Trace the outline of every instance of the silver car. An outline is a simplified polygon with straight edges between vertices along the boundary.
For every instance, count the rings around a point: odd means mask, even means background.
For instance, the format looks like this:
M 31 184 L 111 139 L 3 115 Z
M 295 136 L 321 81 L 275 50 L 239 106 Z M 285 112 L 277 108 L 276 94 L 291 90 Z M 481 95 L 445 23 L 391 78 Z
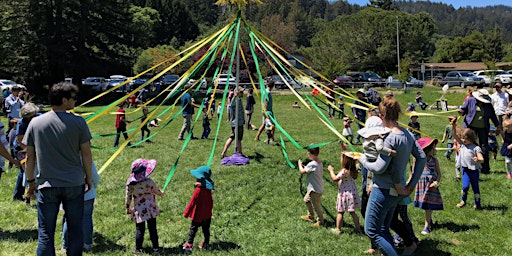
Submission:
M 483 87 L 485 83 L 484 82 L 483 78 L 478 77 L 473 74 L 472 72 L 466 71 L 451 71 L 449 72 L 448 72 L 445 78 L 445 82 L 451 87 L 452 86 L 460 86 L 461 88 L 465 88 L 466 86 L 470 86 Z

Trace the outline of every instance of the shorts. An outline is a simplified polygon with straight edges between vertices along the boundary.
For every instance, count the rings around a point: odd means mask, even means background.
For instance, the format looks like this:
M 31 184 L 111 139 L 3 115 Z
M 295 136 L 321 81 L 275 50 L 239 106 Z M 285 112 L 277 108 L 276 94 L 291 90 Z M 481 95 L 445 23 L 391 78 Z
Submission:
M 267 117 L 265 113 L 266 112 L 262 112 L 262 123 L 265 124 L 265 120 Z M 270 116 L 274 117 L 273 114 L 273 112 Z M 272 121 L 272 118 L 269 119 Z
M 238 129 L 238 139 L 236 140 L 242 140 L 243 138 L 244 126 L 239 126 L 237 127 Z M 235 127 L 231 127 L 231 131 L 232 131 L 230 135 L 230 138 L 233 139 L 235 138 Z

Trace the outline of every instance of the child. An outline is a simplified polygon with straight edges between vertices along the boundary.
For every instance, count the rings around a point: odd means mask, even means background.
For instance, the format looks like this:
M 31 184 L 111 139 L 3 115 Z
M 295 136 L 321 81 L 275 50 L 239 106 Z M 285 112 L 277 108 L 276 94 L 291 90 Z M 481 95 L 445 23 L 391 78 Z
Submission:
M 207 107 L 206 105 L 204 109 L 203 107 L 203 115 L 202 120 L 203 132 L 201 138 L 202 139 L 208 139 L 208 137 L 211 131 L 210 124 L 210 117 L 208 113 Z
M 221 107 L 221 102 L 219 102 L 217 108 L 217 114 L 218 120 L 220 117 L 221 109 L 222 105 Z
M 503 131 L 503 144 L 500 152 L 503 157 L 504 157 L 506 166 L 507 175 L 507 179 L 512 179 L 512 119 L 505 119 L 503 123 L 504 130 Z
M 407 112 L 414 112 L 415 110 L 415 106 L 413 102 L 410 102 L 408 103 Z
M 16 159 L 17 155 L 16 150 L 16 142 L 15 144 L 16 138 L 16 130 L 17 124 L 19 120 L 18 118 L 14 118 L 10 120 L 8 120 L 9 124 L 8 123 L 9 126 L 7 136 L 10 153 L 13 158 Z M 8 166 L 9 168 L 10 169 L 11 169 L 13 165 L 10 161 Z
M 155 120 L 154 118 L 151 122 L 150 120 L 149 127 L 159 127 L 159 120 L 161 119 L 157 118 Z
M 415 98 L 418 105 L 419 106 L 420 106 L 422 110 L 425 110 L 428 106 L 428 104 L 424 103 L 422 100 L 422 96 L 421 92 L 418 91 L 416 95 L 416 98 Z
M 456 152 L 455 161 L 455 168 L 456 176 L 454 179 L 455 182 L 459 182 L 461 178 L 461 171 L 460 154 L 459 149 L 460 151 L 460 144 L 456 141 L 454 139 L 454 144 L 452 148 L 452 150 Z M 460 126 L 458 126 L 456 130 L 453 131 L 453 132 L 458 134 L 460 138 L 462 136 L 462 132 L 464 128 Z
M 274 140 L 274 132 L 275 126 L 270 118 L 270 115 L 273 114 L 269 111 L 267 111 L 267 116 L 265 119 L 265 129 L 267 136 L 267 140 L 263 141 L 267 144 L 269 144 L 273 142 Z
M 120 137 L 121 133 L 122 133 L 126 141 L 128 139 L 128 135 L 126 131 L 126 125 L 131 122 L 126 119 L 125 110 L 124 111 L 125 102 L 123 102 L 119 104 L 119 108 L 117 111 L 115 124 L 116 130 L 116 136 L 114 142 L 114 147 L 118 147 Z M 128 142 L 128 147 L 130 147 L 132 143 Z
M 410 117 L 411 121 L 408 124 L 408 129 L 413 135 L 416 140 L 417 140 L 421 137 L 420 130 L 420 124 L 418 121 L 418 115 L 414 114 L 413 113 Z
M 341 155 L 341 162 L 342 168 L 336 176 L 333 166 L 329 165 L 328 168 L 332 180 L 338 182 L 338 194 L 336 204 L 337 215 L 336 222 L 336 228 L 330 230 L 335 234 L 340 234 L 340 228 L 343 222 L 343 215 L 347 210 L 350 214 L 354 222 L 355 229 L 358 234 L 362 231 L 359 223 L 359 219 L 354 209 L 360 209 L 360 200 L 355 182 L 355 179 L 357 179 L 358 173 L 356 166 L 356 159 L 347 152 Z
M 196 182 L 194 185 L 195 189 L 191 199 L 184 212 L 184 217 L 193 219 L 190 228 L 187 242 L 182 248 L 188 252 L 192 252 L 193 244 L 196 233 L 199 227 L 202 227 L 204 238 L 204 242 L 200 243 L 198 247 L 205 250 L 209 249 L 210 243 L 210 227 L 213 207 L 212 190 L 214 190 L 214 183 L 211 177 L 212 173 L 210 168 L 207 166 L 202 166 L 189 172 L 196 178 Z
M 295 101 L 293 105 L 292 103 L 292 108 L 301 108 L 297 101 Z
M 344 127 L 342 133 L 342 134 L 350 143 L 351 145 L 353 142 L 353 132 L 351 128 L 352 119 L 351 121 L 349 117 L 345 117 L 343 118 L 344 122 Z
M 453 150 L 452 150 L 454 142 L 453 137 L 453 132 L 451 124 L 452 120 L 456 118 L 456 117 L 452 115 L 447 117 L 450 124 L 446 125 L 441 142 L 442 143 L 444 143 L 446 140 L 446 145 L 448 149 L 445 153 L 444 155 L 447 160 L 450 161 L 451 159 L 451 155 L 453 152 Z
M 321 203 L 321 198 L 324 191 L 323 180 L 323 163 L 319 159 L 319 153 L 320 149 L 317 147 L 313 148 L 308 148 L 307 151 L 308 158 L 311 160 L 305 167 L 300 159 L 298 163 L 299 170 L 301 174 L 306 174 L 307 190 L 304 200 L 308 210 L 308 215 L 301 216 L 301 219 L 311 222 L 314 222 L 313 227 L 319 227 L 324 224 L 324 220 Z M 315 211 L 319 219 L 315 222 L 314 213 Z
M 148 121 L 146 120 L 147 118 L 148 113 L 148 109 L 147 107 L 143 107 L 142 112 L 143 114 L 141 118 L 141 123 L 143 123 L 143 125 L 141 128 L 141 141 L 145 140 L 144 139 L 144 135 L 145 131 L 147 133 L 146 138 L 149 138 L 145 141 L 149 143 L 153 142 L 150 139 L 149 141 L 150 131 L 148 127 Z
M 493 153 L 493 159 L 496 160 L 498 147 L 498 144 L 496 136 L 494 135 L 495 129 L 495 127 L 494 126 L 490 126 L 488 137 L 488 141 L 489 151 Z
M 340 111 L 338 113 L 338 118 L 340 119 L 345 116 L 344 111 L 344 98 L 341 94 L 338 98 L 338 107 Z
M 425 210 L 425 219 L 424 228 L 421 233 L 425 235 L 429 234 L 432 228 L 432 211 L 437 210 L 443 210 L 443 201 L 438 187 L 442 176 L 438 160 L 435 158 L 436 150 L 435 148 L 439 140 L 426 137 L 418 139 L 418 143 L 426 154 L 427 161 L 421 177 L 416 186 L 415 192 L 414 205 L 416 207 Z
M 159 209 L 156 203 L 155 194 L 163 197 L 164 193 L 149 176 L 155 169 L 157 161 L 155 160 L 148 160 L 140 158 L 134 161 L 131 166 L 131 174 L 126 183 L 126 195 L 125 199 L 126 213 L 131 215 L 131 219 L 136 222 L 136 234 L 135 238 L 136 244 L 134 254 L 142 252 L 142 246 L 144 238 L 145 228 L 145 223 L 147 222 L 154 253 L 158 253 L 159 251 L 158 236 L 156 224 L 156 217 L 160 214 Z M 130 206 L 133 200 L 133 208 Z
M 454 138 L 460 145 L 460 163 L 462 170 L 462 191 L 461 202 L 456 205 L 459 208 L 465 207 L 470 184 L 474 193 L 474 204 L 473 208 L 477 209 L 481 209 L 481 205 L 479 185 L 479 170 L 484 160 L 481 148 L 475 144 L 476 139 L 476 135 L 474 131 L 468 128 L 464 128 L 461 133 L 460 137 L 458 133 L 454 133 Z M 452 129 L 456 130 L 456 121 L 452 121 Z
M 366 157 L 369 162 L 374 162 L 378 158 L 379 154 L 382 154 L 388 156 L 396 154 L 396 151 L 389 148 L 384 147 L 384 137 L 392 131 L 388 128 L 383 126 L 382 120 L 376 116 L 372 116 L 368 118 L 365 124 L 365 128 L 358 130 L 359 135 L 364 138 L 363 145 L 364 153 Z

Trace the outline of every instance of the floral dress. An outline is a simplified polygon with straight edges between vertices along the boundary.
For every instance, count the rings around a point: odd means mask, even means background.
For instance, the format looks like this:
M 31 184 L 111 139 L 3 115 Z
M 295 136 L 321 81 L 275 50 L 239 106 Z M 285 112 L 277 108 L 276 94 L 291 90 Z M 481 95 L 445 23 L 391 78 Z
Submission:
M 159 209 L 156 203 L 155 194 L 159 192 L 159 188 L 152 179 L 147 178 L 134 184 L 128 185 L 126 187 L 126 196 L 125 200 L 126 204 L 126 208 L 129 209 L 133 199 L 133 210 L 131 215 L 131 219 L 137 223 L 141 223 L 146 221 L 152 218 L 156 218 L 160 214 Z
M 432 158 L 428 159 L 422 174 L 416 186 L 416 189 L 414 201 L 414 206 L 421 209 L 428 210 L 443 210 L 443 203 L 440 191 L 438 187 L 429 187 L 431 183 L 437 180 L 436 163 L 436 158 Z
M 338 193 L 336 205 L 336 210 L 339 212 L 344 212 L 346 211 L 353 212 L 357 209 L 360 208 L 361 202 L 360 198 L 357 191 L 357 187 L 354 180 L 350 175 L 349 171 L 343 168 L 337 175 L 340 179 L 338 183 Z

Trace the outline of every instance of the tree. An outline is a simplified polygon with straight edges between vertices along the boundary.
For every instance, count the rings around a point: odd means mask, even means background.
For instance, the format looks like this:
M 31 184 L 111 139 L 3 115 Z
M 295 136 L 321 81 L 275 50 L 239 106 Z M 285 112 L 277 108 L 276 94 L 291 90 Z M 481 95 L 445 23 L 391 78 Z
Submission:
M 285 23 L 279 15 L 274 15 L 262 21 L 262 28 L 261 32 L 276 42 L 284 47 L 287 51 L 292 52 L 296 50 L 297 31 L 294 25 L 295 24 Z
M 173 63 L 178 60 L 178 56 L 174 53 L 177 51 L 170 46 L 158 46 L 154 48 L 150 48 L 143 51 L 138 57 L 135 63 L 132 71 L 136 74 L 140 73 L 152 67 L 157 64 L 162 62 L 168 60 L 168 65 L 162 65 L 154 69 L 153 72 L 155 74 L 160 72 Z M 176 73 L 181 73 L 175 69 L 170 71 Z

